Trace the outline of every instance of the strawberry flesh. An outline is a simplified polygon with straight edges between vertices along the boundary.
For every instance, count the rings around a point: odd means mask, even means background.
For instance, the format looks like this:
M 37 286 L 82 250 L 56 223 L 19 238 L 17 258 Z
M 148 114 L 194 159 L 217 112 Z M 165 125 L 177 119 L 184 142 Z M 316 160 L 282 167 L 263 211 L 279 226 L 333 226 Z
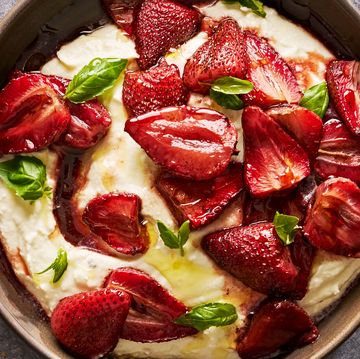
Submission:
M 120 253 L 127 255 L 134 255 L 146 252 L 148 245 L 148 237 L 146 229 L 141 223 L 139 218 L 141 206 L 141 200 L 137 195 L 122 193 L 109 193 L 95 198 L 88 203 L 83 214 L 83 220 L 90 228 L 92 232 L 98 235 L 113 248 Z
M 356 61 L 339 61 L 335 60 L 328 65 L 327 74 L 327 79 L 330 95 L 337 111 L 341 116 L 343 120 L 351 131 L 356 135 L 360 135 L 360 62 Z
M 109 353 L 114 349 L 118 342 L 127 316 L 129 311 L 131 299 L 127 293 L 114 289 L 102 289 L 92 292 L 87 292 L 81 293 L 62 299 L 53 311 L 51 318 L 51 327 L 54 334 L 58 341 L 71 353 L 84 358 L 90 358 L 101 357 Z
M 297 142 L 290 137 L 270 116 L 257 107 L 247 107 L 243 112 L 242 122 L 244 134 L 245 152 L 245 178 L 246 184 L 253 196 L 258 197 L 266 197 L 273 193 L 294 187 L 303 179 L 310 174 L 310 163 L 307 155 Z
M 170 175 L 166 173 L 162 173 L 156 181 L 156 187 L 168 204 L 179 225 L 188 220 L 189 220 L 192 228 L 197 229 L 214 221 L 223 211 L 230 202 L 237 197 L 243 189 L 242 168 L 242 164 L 231 164 L 225 172 L 212 180 L 200 181 L 185 180 Z
M 345 178 L 337 178 L 327 180 L 318 187 L 314 204 L 309 209 L 305 223 L 304 230 L 304 234 L 315 247 L 321 249 L 340 255 L 344 256 L 360 258 L 360 190 L 356 184 L 350 180 Z
M 245 57 L 244 35 L 237 22 L 234 19 L 226 18 L 221 21 L 212 37 L 196 51 L 192 58 L 187 61 L 184 71 L 184 81 L 186 86 L 193 91 L 205 94 L 209 91 L 211 84 L 217 79 L 224 76 L 231 76 L 243 79 L 246 71 L 244 56 Z
M 254 359 L 266 357 L 277 354 L 282 351 L 288 351 L 314 342 L 318 337 L 319 333 L 317 328 L 311 319 L 305 311 L 293 302 L 286 300 L 271 300 L 260 305 L 251 319 L 247 331 L 240 336 L 237 348 L 239 355 L 242 359 Z
M 237 142 L 237 130 L 225 116 L 213 110 L 181 106 L 183 107 L 171 107 L 149 113 L 127 121 L 124 129 L 146 152 L 154 162 L 179 177 L 197 180 L 205 180 L 213 178 L 225 171 L 229 164 Z

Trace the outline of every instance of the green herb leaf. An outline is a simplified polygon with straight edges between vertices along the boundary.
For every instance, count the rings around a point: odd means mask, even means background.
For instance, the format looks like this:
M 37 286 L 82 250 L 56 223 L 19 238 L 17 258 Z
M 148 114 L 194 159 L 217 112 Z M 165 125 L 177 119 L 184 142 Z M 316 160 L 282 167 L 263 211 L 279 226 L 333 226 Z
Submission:
M 243 109 L 244 105 L 242 100 L 236 95 L 229 95 L 219 92 L 217 92 L 211 89 L 210 91 L 210 95 L 211 99 L 221 106 L 227 109 L 235 110 L 239 110 Z
M 46 167 L 40 160 L 35 157 L 23 156 L 17 156 L 11 160 L 0 163 L 0 177 L 10 189 L 14 190 L 16 194 L 25 200 L 28 200 L 32 202 L 44 196 L 51 196 L 51 188 L 47 186 L 46 179 Z
M 325 81 L 308 89 L 305 93 L 300 103 L 301 106 L 306 108 L 316 113 L 319 117 L 323 118 L 328 108 L 329 104 L 329 96 L 327 84 Z
M 265 13 L 263 2 L 258 0 L 225 0 L 226 3 L 240 3 L 241 6 L 246 7 L 250 9 L 257 15 L 261 17 L 266 17 L 266 11 Z
M 107 90 L 114 86 L 121 73 L 125 68 L 127 64 L 127 59 L 97 58 L 92 60 L 89 64 L 83 67 L 70 83 L 68 86 L 64 97 L 74 103 L 82 103 L 101 95 Z
M 169 229 L 165 224 L 160 221 L 157 221 L 158 231 L 159 229 L 160 236 L 166 246 L 172 249 L 179 249 L 182 256 L 184 255 L 184 246 L 189 239 L 190 229 L 190 222 L 188 221 L 185 222 L 180 226 L 177 237 L 174 232 Z
M 273 223 L 275 227 L 275 229 L 279 237 L 283 243 L 284 245 L 288 245 L 294 242 L 295 236 L 298 229 L 299 218 L 292 216 L 280 214 L 279 212 L 276 212 Z
M 252 83 L 246 80 L 242 80 L 238 78 L 229 76 L 225 76 L 216 80 L 211 86 L 212 90 L 226 94 L 230 94 L 237 95 L 246 94 L 252 91 L 254 87 Z
M 213 326 L 217 327 L 229 325 L 233 323 L 237 320 L 238 316 L 235 308 L 233 305 L 225 303 L 210 303 L 195 307 L 189 312 L 176 319 L 174 322 L 181 325 L 193 327 L 199 331 L 203 331 Z
M 184 254 L 184 248 L 183 248 L 187 241 L 188 241 L 190 233 L 190 223 L 189 221 L 185 221 L 180 227 L 178 232 L 178 236 L 179 242 L 180 250 L 182 257 Z
M 57 257 L 53 263 L 47 268 L 43 271 L 39 273 L 36 274 L 40 275 L 43 274 L 49 271 L 49 270 L 53 270 L 54 274 L 52 282 L 55 283 L 59 281 L 68 267 L 67 254 L 65 250 L 59 248 Z

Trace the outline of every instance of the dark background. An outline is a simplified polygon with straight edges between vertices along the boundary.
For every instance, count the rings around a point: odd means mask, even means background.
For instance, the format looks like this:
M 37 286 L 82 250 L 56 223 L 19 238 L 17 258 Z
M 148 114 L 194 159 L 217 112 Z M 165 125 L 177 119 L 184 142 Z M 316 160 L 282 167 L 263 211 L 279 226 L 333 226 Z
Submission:
M 42 359 L 44 358 L 30 348 L 4 320 L 0 316 L 0 359 Z M 328 359 L 356 359 L 360 358 L 360 327 L 347 341 L 326 358 Z M 0 0 L 0 19 L 16 2 L 16 0 Z M 354 0 L 355 3 L 360 3 L 360 0 Z M 303 358 L 307 359 L 311 358 Z

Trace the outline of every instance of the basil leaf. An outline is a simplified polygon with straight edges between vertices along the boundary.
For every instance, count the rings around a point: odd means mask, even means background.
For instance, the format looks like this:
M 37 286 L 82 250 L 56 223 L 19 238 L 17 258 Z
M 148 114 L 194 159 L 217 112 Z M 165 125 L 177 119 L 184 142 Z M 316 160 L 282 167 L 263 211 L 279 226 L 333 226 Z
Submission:
M 180 226 L 178 234 L 180 249 L 181 254 L 183 257 L 184 253 L 184 248 L 183 248 L 187 241 L 188 241 L 190 233 L 190 223 L 191 222 L 187 221 Z
M 46 179 L 46 167 L 40 160 L 35 157 L 23 156 L 16 156 L 11 160 L 0 163 L 0 177 L 11 190 L 15 191 L 16 194 L 25 200 L 32 201 L 32 202 L 44 196 L 51 196 L 51 188 L 47 186 Z
M 283 243 L 284 245 L 288 245 L 294 242 L 295 236 L 298 229 L 299 218 L 292 216 L 280 214 L 279 212 L 276 212 L 273 223 L 275 227 L 277 234 Z
M 323 118 L 328 108 L 329 104 L 329 96 L 327 84 L 325 81 L 308 89 L 305 93 L 300 103 L 300 106 L 304 107 L 316 113 L 319 117 Z
M 229 76 L 225 76 L 218 79 L 212 84 L 211 89 L 217 92 L 220 92 L 224 94 L 228 94 L 237 95 L 246 94 L 252 91 L 253 89 L 253 84 L 250 82 L 246 80 L 242 80 L 238 78 Z
M 54 275 L 51 283 L 55 283 L 59 281 L 63 275 L 66 270 L 68 266 L 67 256 L 67 252 L 63 249 L 59 249 L 57 257 L 51 265 L 43 271 L 39 273 L 36 274 L 40 275 L 43 274 L 49 271 L 49 270 L 53 270 L 54 271 Z
M 236 3 L 236 2 L 240 3 L 241 6 L 246 7 L 250 9 L 257 15 L 261 17 L 266 17 L 266 11 L 265 13 L 263 2 L 258 0 L 225 0 L 225 2 L 230 3 Z
M 243 109 L 244 105 L 242 100 L 236 95 L 232 95 L 226 94 L 219 92 L 217 92 L 212 89 L 210 91 L 210 96 L 212 100 L 213 100 L 219 105 L 227 109 L 235 110 L 239 110 Z
M 189 312 L 181 316 L 175 320 L 176 324 L 193 327 L 199 331 L 203 331 L 213 326 L 217 327 L 229 325 L 233 323 L 237 320 L 238 316 L 235 308 L 233 305 L 225 303 L 210 303 L 195 307 Z
M 127 64 L 127 59 L 97 58 L 91 61 L 88 65 L 84 66 L 68 85 L 64 98 L 69 100 L 74 103 L 82 103 L 92 99 L 102 94 L 107 90 L 114 86 L 121 73 L 125 68 Z

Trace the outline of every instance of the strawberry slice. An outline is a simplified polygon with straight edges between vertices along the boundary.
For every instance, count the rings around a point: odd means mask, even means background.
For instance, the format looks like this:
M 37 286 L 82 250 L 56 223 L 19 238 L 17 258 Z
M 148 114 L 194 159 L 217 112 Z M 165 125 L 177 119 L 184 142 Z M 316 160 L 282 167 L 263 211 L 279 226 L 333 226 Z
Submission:
M 281 105 L 272 108 L 266 112 L 269 115 L 285 129 L 302 147 L 307 153 L 310 158 L 314 158 L 318 151 L 322 135 L 323 124 L 321 118 L 313 112 L 305 108 L 295 105 Z
M 280 191 L 294 187 L 299 182 L 310 174 L 310 166 L 308 157 L 298 143 L 294 140 L 268 115 L 259 108 L 255 107 L 247 107 L 244 111 L 242 119 L 245 147 L 245 181 L 252 195 L 256 197 L 265 197 L 275 192 Z
M 146 152 L 155 163 L 162 166 L 177 176 L 197 180 L 206 180 L 217 176 L 226 170 L 229 164 L 237 142 L 237 130 L 225 116 L 213 110 L 182 106 L 180 107 L 171 107 L 149 113 L 127 121 L 124 128 L 132 137 Z
M 328 66 L 327 73 L 327 80 L 330 94 L 334 103 L 336 109 L 350 130 L 356 135 L 360 135 L 360 62 L 356 61 L 336 61 L 331 62 Z
M 296 78 L 288 65 L 268 42 L 267 40 L 259 37 L 249 31 L 245 32 L 247 74 L 246 77 L 254 86 L 254 90 L 248 94 L 243 96 L 244 101 L 249 105 L 255 105 L 266 108 L 277 104 L 284 103 L 296 104 L 300 102 L 302 95 L 298 84 Z
M 109 193 L 95 198 L 88 203 L 83 214 L 83 221 L 90 227 L 91 231 L 98 235 L 113 248 L 120 253 L 127 255 L 134 255 L 146 252 L 148 245 L 148 235 L 145 226 L 141 225 L 139 217 L 141 206 L 141 200 L 136 194 L 116 193 Z
M 243 189 L 242 168 L 242 164 L 231 164 L 225 172 L 212 180 L 202 181 L 198 181 L 186 180 L 175 177 L 163 172 L 156 181 L 156 187 L 168 204 L 179 225 L 189 219 L 192 228 L 197 229 L 215 220 L 223 211 L 226 207 Z
M 274 294 L 279 295 L 292 293 L 293 283 L 298 274 L 298 270 L 292 261 L 290 251 L 288 247 L 283 245 L 280 239 L 278 238 L 273 224 L 265 222 L 242 227 L 237 227 L 221 231 L 208 235 L 202 239 L 202 247 L 206 252 L 220 267 L 236 277 L 246 285 L 255 290 L 265 294 Z
M 69 111 L 53 89 L 45 77 L 39 74 L 23 74 L 11 80 L 7 85 L 0 93 L 0 154 L 15 153 L 22 153 L 35 152 L 48 146 L 57 140 L 67 127 L 70 121 L 70 115 Z
M 187 103 L 189 95 L 188 91 L 184 85 L 180 75 L 179 68 L 175 65 L 168 65 L 165 59 L 159 65 L 146 71 L 126 71 L 123 89 L 123 102 L 127 109 L 130 116 L 139 116 L 148 112 L 171 106 L 179 106 Z
M 176 299 L 165 289 L 160 284 L 147 274 L 137 269 L 123 267 L 113 271 L 106 280 L 104 285 L 109 288 L 119 289 L 131 294 L 133 299 L 131 309 L 124 326 L 121 336 L 124 339 L 139 342 L 162 342 L 176 339 L 195 334 L 197 331 L 193 328 L 180 326 L 172 322 L 187 311 L 187 307 Z
M 118 343 L 124 323 L 129 311 L 131 299 L 127 293 L 113 289 L 102 289 L 97 291 L 80 293 L 61 300 L 54 310 L 51 317 L 51 327 L 55 336 L 64 347 L 73 354 L 85 358 L 92 358 L 101 357 L 111 352 Z
M 351 133 L 343 123 L 336 119 L 333 119 L 325 123 L 323 136 L 317 158 L 315 164 L 315 170 L 322 178 L 326 179 L 332 177 L 344 177 L 356 182 L 360 182 L 360 142 L 359 138 Z
M 246 70 L 245 63 L 245 54 L 244 35 L 237 22 L 231 18 L 226 18 L 221 21 L 212 37 L 196 51 L 192 58 L 187 61 L 184 71 L 184 81 L 186 86 L 193 91 L 205 94 L 209 91 L 211 84 L 217 79 L 224 76 L 231 76 L 240 78 L 244 78 Z
M 164 55 L 171 49 L 185 42 L 195 35 L 200 26 L 202 15 L 195 9 L 175 1 L 167 0 L 143 0 L 137 8 L 134 23 L 134 32 L 136 49 L 139 55 L 138 63 L 141 69 L 146 69 L 156 64 L 160 57 Z
M 304 234 L 315 247 L 321 249 L 332 252 L 339 255 L 360 258 L 360 190 L 356 184 L 349 179 L 341 178 L 330 179 L 321 184 L 317 189 L 315 202 L 309 209 L 305 223 L 304 230 Z
M 285 300 L 271 300 L 260 305 L 251 319 L 247 331 L 240 336 L 237 351 L 242 359 L 253 359 L 274 356 L 283 350 L 288 351 L 314 342 L 318 337 L 319 333 L 317 328 L 311 319 L 305 311 L 293 302 Z

